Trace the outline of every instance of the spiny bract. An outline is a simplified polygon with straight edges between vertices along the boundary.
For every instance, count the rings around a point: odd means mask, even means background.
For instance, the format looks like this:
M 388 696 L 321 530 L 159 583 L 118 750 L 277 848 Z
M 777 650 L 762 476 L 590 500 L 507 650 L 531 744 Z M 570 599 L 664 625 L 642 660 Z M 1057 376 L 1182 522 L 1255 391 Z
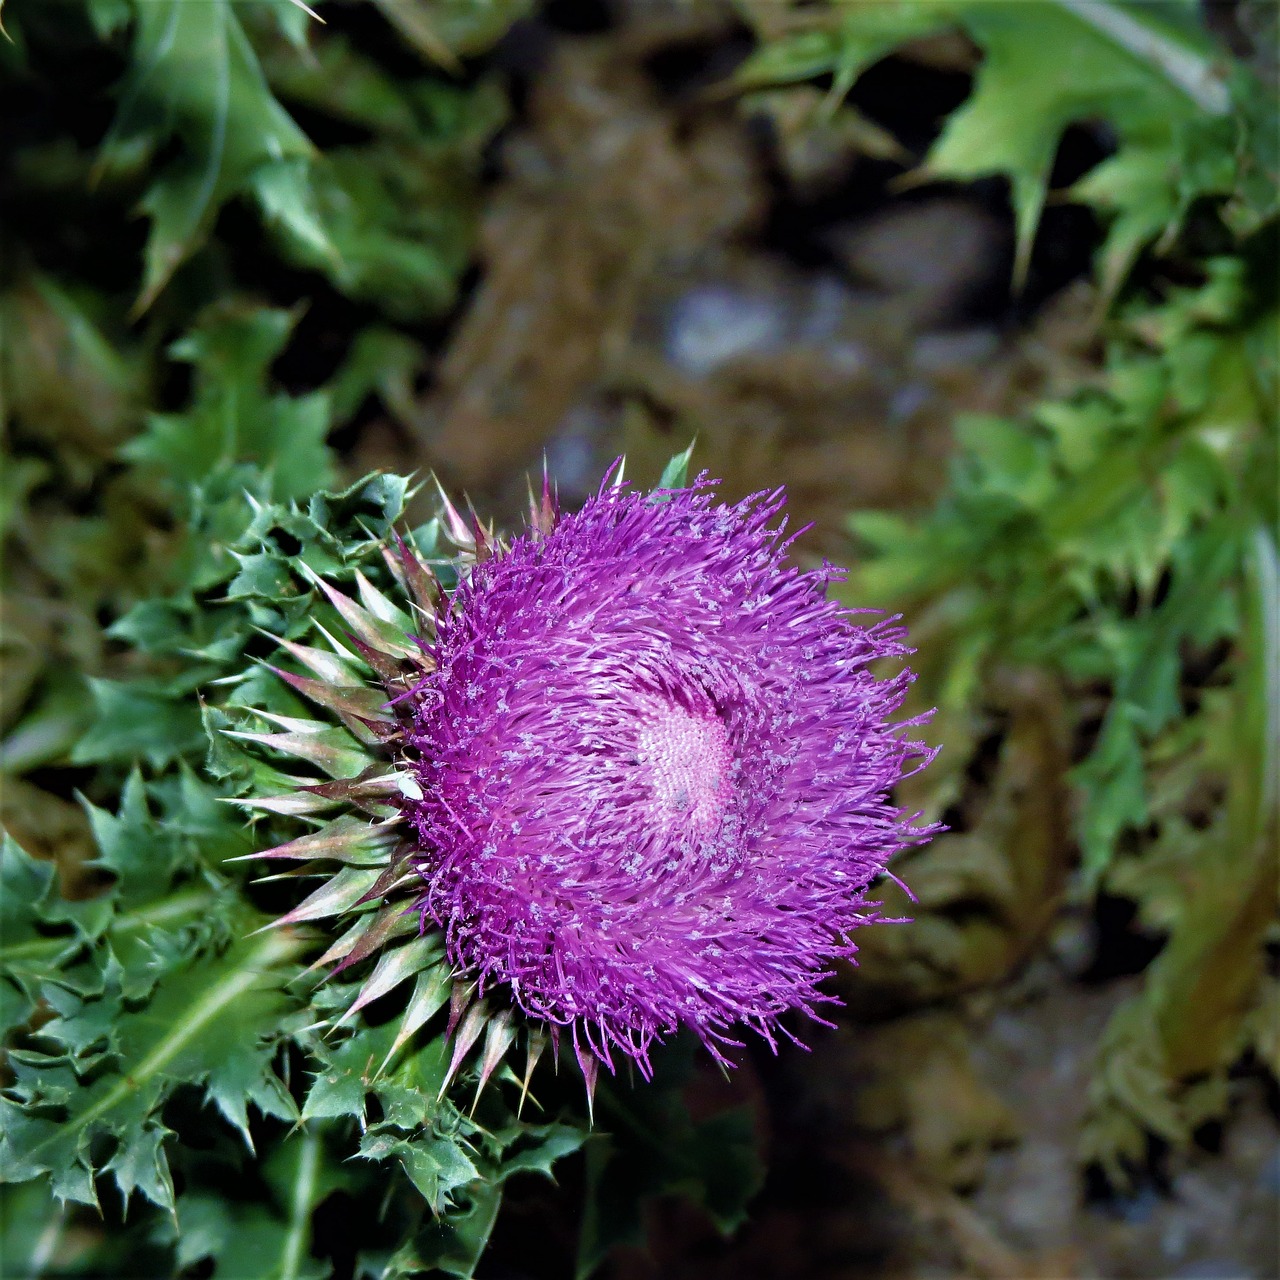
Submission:
M 443 928 L 450 961 L 476 978 L 480 993 L 501 985 L 528 1017 L 568 1031 L 589 1079 L 620 1050 L 647 1074 L 653 1041 L 687 1024 L 719 1059 L 736 1024 L 752 1027 L 774 1045 L 781 1014 L 797 1008 L 814 1016 L 831 957 L 853 954 L 849 931 L 877 917 L 865 891 L 897 851 L 930 835 L 890 802 L 890 788 L 932 754 L 893 721 L 912 675 L 878 677 L 868 664 L 908 653 L 894 619 L 863 625 L 824 593 L 833 568 L 804 572 L 787 563 L 781 490 L 729 505 L 716 503 L 710 483 L 701 477 L 691 488 L 644 496 L 610 482 L 576 514 L 559 516 L 546 500 L 530 531 L 478 558 L 423 643 L 424 674 L 399 701 L 409 768 L 419 783 L 403 807 L 416 836 L 423 925 Z

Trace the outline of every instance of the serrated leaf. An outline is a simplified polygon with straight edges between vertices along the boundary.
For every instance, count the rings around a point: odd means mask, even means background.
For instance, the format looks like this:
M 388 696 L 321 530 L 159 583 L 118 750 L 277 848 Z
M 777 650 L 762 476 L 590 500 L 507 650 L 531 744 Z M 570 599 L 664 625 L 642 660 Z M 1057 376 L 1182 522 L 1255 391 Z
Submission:
M 297 594 L 297 589 L 284 557 L 274 553 L 241 554 L 233 549 L 229 552 L 237 561 L 239 568 L 226 590 L 226 599 L 230 600 L 259 598 L 274 600 Z
M 208 308 L 195 328 L 170 348 L 171 357 L 194 365 L 196 389 L 190 408 L 179 414 L 151 414 L 145 431 L 128 443 L 123 453 L 132 461 L 158 467 L 174 482 L 184 486 L 204 483 L 236 462 L 254 461 L 267 472 L 273 492 L 282 499 L 312 494 L 333 479 L 332 459 L 324 441 L 331 424 L 327 394 L 322 391 L 295 398 L 270 392 L 270 367 L 288 339 L 296 317 L 293 313 L 227 301 Z M 251 596 L 262 573 L 273 576 L 266 563 L 254 562 L 254 576 L 242 580 L 241 588 Z M 164 0 L 155 8 L 182 8 L 181 0 Z M 216 13 L 227 7 L 226 0 L 213 0 Z M 237 504 L 242 529 L 244 508 Z
M 427 58 L 447 66 L 461 57 L 478 55 L 491 49 L 519 19 L 527 15 L 533 7 L 533 0 L 496 0 L 484 5 L 437 4 L 427 0 L 378 0 L 379 5 L 405 38 Z
M 435 1213 L 440 1213 L 450 1206 L 454 1192 L 479 1178 L 480 1173 L 464 1146 L 455 1139 L 431 1131 L 408 1140 L 380 1126 L 365 1134 L 358 1153 L 368 1160 L 397 1160 L 409 1178 Z
M 278 1115 L 286 1113 L 286 1096 L 270 1068 L 271 1048 L 279 1034 L 281 966 L 300 952 L 302 943 L 289 933 L 275 933 L 244 942 L 164 980 L 147 1003 L 134 1010 L 122 1005 L 118 985 L 81 1003 L 86 1014 L 95 1008 L 110 1016 L 111 1067 L 81 1081 L 57 1053 L 41 1067 L 21 1060 L 13 1063 L 15 1081 L 8 1098 L 0 1099 L 0 1181 L 21 1181 L 45 1172 L 51 1177 L 57 1199 L 97 1203 L 92 1183 L 95 1155 L 105 1137 L 113 1140 L 112 1169 L 121 1185 L 136 1187 L 163 1207 L 172 1208 L 172 1185 L 163 1149 L 151 1121 L 178 1083 L 205 1085 L 213 1101 L 239 1118 L 244 1089 Z M 42 1030 L 46 1038 L 57 1043 L 57 1026 Z M 64 1047 L 74 1051 L 76 1039 Z
M 790 30 L 785 7 L 746 0 L 745 7 L 765 37 L 762 47 L 737 71 L 736 82 L 745 87 L 793 82 L 828 73 L 833 77 L 830 101 L 839 102 L 866 68 L 908 41 L 958 25 L 983 49 L 971 96 L 948 119 L 919 176 L 966 180 L 997 173 L 1009 178 L 1017 233 L 1015 281 L 1024 279 L 1061 135 L 1070 124 L 1105 119 L 1119 135 L 1118 153 L 1076 187 L 1075 196 L 1096 201 L 1116 216 L 1102 254 L 1104 282 L 1113 291 L 1142 247 L 1177 223 L 1197 195 L 1231 193 L 1248 167 L 1237 165 L 1239 126 L 1224 122 L 1232 102 L 1217 50 L 1199 22 L 1177 22 L 1175 7 L 1123 4 L 1116 0 L 1056 0 L 1032 6 L 977 0 L 912 0 L 808 10 Z
M 155 768 L 161 768 L 194 751 L 203 739 L 198 708 L 190 702 L 178 699 L 149 682 L 138 681 L 127 683 L 98 679 L 89 679 L 95 714 L 94 724 L 77 742 L 72 752 L 72 762 L 76 764 L 107 763 L 131 764 L 143 759 Z
M 113 638 L 129 644 L 141 652 L 152 654 L 173 654 L 181 651 L 187 640 L 187 628 L 189 624 L 190 606 L 173 599 L 151 599 L 138 602 L 108 628 L 108 634 Z
M 319 218 L 334 253 L 317 254 L 313 238 L 291 235 L 285 243 L 294 258 L 307 266 L 327 269 L 339 289 L 357 299 L 376 300 L 382 310 L 398 321 L 416 321 L 439 313 L 452 303 L 458 281 L 466 267 L 472 239 L 473 215 L 467 204 L 441 201 L 439 190 L 431 186 L 432 158 L 420 145 L 383 142 L 367 147 L 328 150 L 323 164 L 314 166 L 310 175 Z
M 371 1028 L 361 1020 L 352 1033 L 340 1038 L 319 1037 L 310 1045 L 316 1064 L 302 1112 L 303 1121 L 350 1116 L 363 1128 L 367 1117 L 367 1098 L 374 1094 L 381 1108 L 385 1127 L 410 1131 L 431 1123 L 438 1112 L 437 1094 L 448 1054 L 443 1036 L 431 1039 L 402 1056 L 390 1072 L 384 1071 L 396 1034 L 395 1020 Z M 353 997 L 350 990 L 337 991 L 321 988 L 338 1007 L 345 1007 Z
M 395 1253 L 381 1273 L 386 1280 L 398 1280 L 434 1271 L 463 1280 L 470 1280 L 488 1243 L 502 1200 L 501 1187 L 476 1181 L 460 1194 L 462 1203 L 456 1210 L 443 1214 Z
M 590 1139 L 590 1132 L 578 1126 L 557 1123 L 543 1126 L 529 1126 L 521 1136 L 513 1153 L 505 1152 L 498 1174 L 499 1180 L 504 1182 L 513 1176 L 523 1173 L 536 1173 L 552 1179 L 554 1163 L 581 1149 Z
M 331 385 L 335 415 L 342 420 L 353 416 L 367 396 L 376 394 L 390 413 L 400 421 L 410 422 L 417 413 L 413 383 L 414 378 L 427 363 L 427 357 L 420 345 L 398 331 L 368 326 L 360 331 L 349 355 Z
M 766 37 L 761 46 L 735 71 L 735 83 L 744 88 L 793 83 L 828 73 L 832 74 L 836 88 L 831 95 L 835 101 L 851 87 L 861 70 L 882 58 L 903 42 L 931 33 L 945 25 L 948 15 L 935 3 L 890 2 L 842 14 L 833 12 L 820 28 L 789 32 L 772 37 L 771 24 L 785 12 L 764 2 L 745 6 Z
M 117 813 L 112 814 L 86 801 L 85 806 L 99 851 L 97 864 L 117 877 L 121 900 L 127 904 L 162 897 L 185 860 L 184 851 L 174 832 L 158 823 L 151 813 L 141 775 L 135 770 L 126 781 Z
M 126 1204 L 136 1189 L 153 1203 L 170 1207 L 174 1201 L 174 1190 L 167 1160 L 162 1149 L 166 1139 L 173 1136 L 171 1132 L 158 1123 L 148 1125 L 128 1142 L 120 1144 L 112 1157 L 102 1168 L 102 1172 L 112 1174 Z
M 367 1111 L 366 1098 L 371 1086 L 374 1050 L 367 1042 L 350 1036 L 336 1048 L 326 1047 L 322 1064 L 313 1077 L 301 1113 L 304 1122 L 328 1118 L 355 1117 L 363 1124 Z
M 0 1035 L 25 1024 L 35 1009 L 44 985 L 57 974 L 82 991 L 100 989 L 100 980 L 93 970 L 74 980 L 67 971 L 68 962 L 87 942 L 100 936 L 113 915 L 114 904 L 110 897 L 84 902 L 67 902 L 60 897 L 54 865 L 33 859 L 6 833 L 0 846 L 0 999 Z
M 175 131 L 184 143 L 181 152 L 162 170 L 143 198 L 142 209 L 152 219 L 138 310 L 149 307 L 180 264 L 202 243 L 222 203 L 246 186 L 260 166 L 310 160 L 312 145 L 272 96 L 230 0 L 215 0 L 196 9 L 180 0 L 155 0 L 135 6 L 135 29 L 132 70 L 124 86 L 120 111 L 102 150 L 100 165 L 108 169 L 141 144 L 156 149 Z
M 248 176 L 248 185 L 268 226 L 297 245 L 307 258 L 325 264 L 331 273 L 339 270 L 341 257 L 324 224 L 315 190 L 313 162 L 307 154 L 282 157 L 257 166 Z

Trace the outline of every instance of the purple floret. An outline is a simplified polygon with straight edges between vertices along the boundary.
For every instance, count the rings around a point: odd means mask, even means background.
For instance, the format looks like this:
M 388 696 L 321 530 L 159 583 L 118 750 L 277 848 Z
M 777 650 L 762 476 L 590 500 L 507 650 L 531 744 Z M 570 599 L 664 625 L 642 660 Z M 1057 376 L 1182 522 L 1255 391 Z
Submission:
M 911 652 L 893 619 L 864 626 L 824 593 L 836 570 L 800 571 L 786 561 L 782 491 L 723 506 L 702 479 L 694 487 L 653 498 L 610 486 L 543 536 L 532 532 L 475 568 L 457 590 L 430 652 L 436 664 L 413 699 L 411 739 L 423 795 L 407 808 L 421 843 L 422 914 L 444 928 L 451 962 L 477 974 L 481 987 L 505 983 L 524 1013 L 570 1031 L 578 1051 L 612 1067 L 614 1050 L 633 1058 L 645 1073 L 653 1041 L 687 1024 L 719 1058 L 740 1023 L 774 1043 L 782 1013 L 797 1008 L 815 1017 L 831 958 L 855 952 L 848 933 L 878 916 L 865 891 L 898 851 L 931 835 L 889 801 L 892 786 L 932 757 L 893 717 L 913 676 L 906 670 L 878 679 L 867 664 Z

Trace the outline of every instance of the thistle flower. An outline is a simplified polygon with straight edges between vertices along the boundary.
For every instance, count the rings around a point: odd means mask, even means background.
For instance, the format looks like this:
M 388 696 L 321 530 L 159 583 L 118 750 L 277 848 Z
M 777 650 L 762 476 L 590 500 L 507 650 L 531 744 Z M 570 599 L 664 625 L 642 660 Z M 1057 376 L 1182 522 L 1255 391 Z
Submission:
M 618 1054 L 648 1075 L 653 1043 L 687 1025 L 722 1062 L 739 1026 L 755 1030 L 773 1047 L 789 1009 L 818 1018 L 832 959 L 855 953 L 851 932 L 879 917 L 867 890 L 898 851 L 931 835 L 890 802 L 891 787 L 932 757 L 908 732 L 915 721 L 894 722 L 912 674 L 876 675 L 870 664 L 910 653 L 895 619 L 868 621 L 825 597 L 832 566 L 805 572 L 789 563 L 781 490 L 725 506 L 702 476 L 689 488 L 642 496 L 611 480 L 578 512 L 561 516 L 545 487 L 525 533 L 505 543 L 445 503 L 442 525 L 460 551 L 460 577 L 450 596 L 409 548 L 387 559 L 418 606 L 416 624 L 358 574 L 359 605 L 317 580 L 350 630 L 354 653 L 334 641 L 337 657 L 288 645 L 321 680 L 280 672 L 298 690 L 330 707 L 386 763 L 302 790 L 322 802 L 347 801 L 382 819 L 338 828 L 271 851 L 272 857 L 341 857 L 346 868 L 285 919 L 304 920 L 349 910 L 365 913 L 323 959 L 349 965 L 405 934 L 407 903 L 420 936 L 383 956 L 355 1007 L 419 972 L 398 1044 L 449 998 L 454 1071 L 484 1030 L 481 1087 L 516 1038 L 511 1005 L 524 1012 L 529 1050 L 525 1087 L 546 1035 L 568 1034 L 591 1089 L 599 1063 L 613 1071 Z M 374 707 L 353 671 L 357 663 L 374 672 L 391 700 Z M 356 840 L 371 854 L 364 868 L 348 852 Z M 457 976 L 450 997 L 440 975 L 446 966 Z M 284 735 L 237 735 L 280 746 Z
M 876 678 L 869 663 L 905 654 L 902 629 L 888 621 L 862 627 L 824 593 L 832 568 L 804 573 L 787 563 L 781 491 L 722 506 L 701 479 L 693 487 L 649 497 L 609 484 L 582 508 L 479 564 L 458 588 L 429 651 L 435 667 L 413 691 L 408 741 L 421 796 L 405 806 L 418 837 L 423 919 L 443 928 L 450 959 L 485 987 L 502 983 L 526 1015 L 570 1030 L 576 1048 L 612 1068 L 615 1049 L 647 1069 L 653 1041 L 687 1024 L 719 1058 L 734 1025 L 753 1027 L 773 1045 L 779 1017 L 790 1008 L 813 1013 L 832 957 L 854 953 L 847 934 L 876 915 L 865 892 L 896 852 L 923 837 L 888 800 L 891 786 L 929 755 L 892 722 L 912 675 Z

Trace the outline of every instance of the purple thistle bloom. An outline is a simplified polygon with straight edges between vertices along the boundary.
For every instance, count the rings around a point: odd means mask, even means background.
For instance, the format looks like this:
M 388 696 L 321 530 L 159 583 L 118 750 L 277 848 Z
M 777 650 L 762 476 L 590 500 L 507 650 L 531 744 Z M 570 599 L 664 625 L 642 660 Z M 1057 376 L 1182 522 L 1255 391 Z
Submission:
M 832 957 L 853 955 L 849 931 L 878 917 L 865 892 L 896 852 L 931 835 L 889 802 L 890 787 L 933 755 L 892 721 L 913 675 L 877 678 L 867 664 L 910 653 L 893 619 L 863 627 L 824 593 L 835 569 L 802 572 L 786 563 L 782 491 L 722 506 L 702 477 L 692 488 L 649 497 L 612 485 L 546 532 L 532 532 L 478 565 L 458 588 L 428 650 L 436 665 L 415 692 L 408 734 L 423 795 L 406 810 L 419 836 L 423 915 L 444 927 L 450 961 L 477 973 L 480 986 L 506 983 L 524 1013 L 570 1031 L 584 1068 L 621 1050 L 646 1072 L 654 1040 L 688 1024 L 719 1059 L 736 1023 L 753 1027 L 773 1046 L 781 1014 L 834 999 L 818 990 Z

